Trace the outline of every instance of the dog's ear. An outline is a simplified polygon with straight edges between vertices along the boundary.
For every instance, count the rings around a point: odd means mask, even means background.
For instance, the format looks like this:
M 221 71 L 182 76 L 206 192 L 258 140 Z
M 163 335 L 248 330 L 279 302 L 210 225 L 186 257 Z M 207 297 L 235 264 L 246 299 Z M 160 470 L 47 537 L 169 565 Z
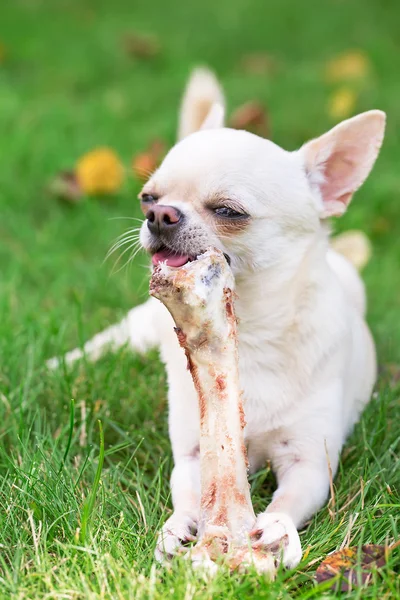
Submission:
M 354 193 L 364 182 L 371 170 L 378 155 L 384 136 L 386 114 L 378 110 L 371 110 L 341 123 L 325 134 L 305 144 L 300 150 L 303 157 L 306 173 L 312 189 L 318 193 L 323 205 L 321 217 L 339 216 L 344 213 Z
M 199 68 L 194 71 L 189 80 L 185 90 L 181 106 L 180 113 L 178 133 L 178 139 L 181 139 L 203 128 L 210 128 L 223 127 L 224 123 L 224 108 L 225 104 L 224 95 L 220 85 L 214 74 L 209 70 L 205 68 Z
M 219 103 L 214 103 L 211 108 L 208 114 L 202 124 L 200 130 L 208 129 L 214 129 L 224 127 L 225 110 L 223 106 Z

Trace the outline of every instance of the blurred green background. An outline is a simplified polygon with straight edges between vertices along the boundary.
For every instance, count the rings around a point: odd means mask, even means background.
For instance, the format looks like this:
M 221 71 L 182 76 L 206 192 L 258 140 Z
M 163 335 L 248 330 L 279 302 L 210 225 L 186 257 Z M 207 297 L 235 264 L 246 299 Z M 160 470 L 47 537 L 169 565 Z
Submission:
M 399 358 L 400 337 L 392 330 L 400 297 L 400 241 L 399 170 L 400 80 L 398 76 L 400 63 L 398 30 L 400 9 L 397 2 L 349 1 L 305 2 L 271 1 L 199 2 L 189 3 L 62 1 L 17 0 L 1 6 L 0 125 L 0 168 L 2 303 L 13 323 L 13 332 L 29 319 L 54 332 L 60 326 L 60 314 L 66 327 L 66 345 L 76 344 L 75 311 L 70 294 L 77 295 L 83 307 L 87 336 L 146 295 L 146 284 L 139 294 L 138 284 L 145 272 L 137 266 L 130 273 L 109 279 L 111 264 L 101 265 L 112 240 L 130 224 L 108 218 L 138 215 L 136 195 L 140 185 L 132 179 L 118 196 L 101 202 L 86 202 L 76 208 L 64 207 L 43 192 L 49 179 L 62 169 L 73 167 L 80 155 L 98 146 L 110 145 L 127 163 L 156 136 L 174 144 L 177 113 L 181 92 L 192 66 L 205 63 L 214 69 L 224 84 L 230 109 L 255 98 L 265 104 L 270 120 L 271 139 L 289 150 L 333 126 L 338 119 L 329 115 L 330 98 L 343 84 L 327 82 L 326 63 L 342 53 L 360 50 L 370 63 L 370 73 L 360 82 L 343 83 L 357 94 L 349 115 L 376 107 L 388 112 L 387 134 L 380 159 L 364 189 L 358 193 L 348 214 L 337 226 L 341 229 L 362 228 L 374 242 L 375 257 L 365 276 L 370 288 L 371 319 L 384 351 Z M 141 60 L 126 52 L 126 39 L 132 32 L 156 36 L 161 51 L 151 60 Z M 273 63 L 269 73 L 251 74 L 242 67 L 243 58 L 253 53 L 266 53 Z
M 203 63 L 214 69 L 225 88 L 229 112 L 251 99 L 265 106 L 272 140 L 290 151 L 333 126 L 340 119 L 374 107 L 387 111 L 387 133 L 380 157 L 369 179 L 355 197 L 347 215 L 335 223 L 335 230 L 363 229 L 373 243 L 373 258 L 364 273 L 369 296 L 369 320 L 377 343 L 382 375 L 380 386 L 391 388 L 386 400 L 371 406 L 365 418 L 379 429 L 368 438 L 381 458 L 374 477 L 394 486 L 395 475 L 390 471 L 398 437 L 393 424 L 399 416 L 396 382 L 400 379 L 400 144 L 400 3 L 394 0 L 262 0 L 205 0 L 198 2 L 112 0 L 3 0 L 0 5 L 0 357 L 1 467 L 4 478 L 0 498 L 16 512 L 0 528 L 7 554 L 2 573 L 9 593 L 35 596 L 62 583 L 44 583 L 44 573 L 63 556 L 71 568 L 71 581 L 66 578 L 62 589 L 76 589 L 76 597 L 97 597 L 101 585 L 78 583 L 67 549 L 79 520 L 82 499 L 93 478 L 98 439 L 96 418 L 104 420 L 107 444 L 140 445 L 136 469 L 130 470 L 131 450 L 124 450 L 108 461 L 103 490 L 101 531 L 112 531 L 120 511 L 132 512 L 132 530 L 137 529 L 141 511 L 123 498 L 118 468 L 128 469 L 134 491 L 142 488 L 153 520 L 132 551 L 131 539 L 107 547 L 117 573 L 122 560 L 150 567 L 154 531 L 163 515 L 154 488 L 160 461 L 167 460 L 159 494 L 168 505 L 167 475 L 171 465 L 166 430 L 165 382 L 155 355 L 150 362 L 122 351 L 115 357 L 108 356 L 95 368 L 87 364 L 70 373 L 47 374 L 43 368 L 44 359 L 78 344 L 117 319 L 147 296 L 147 258 L 141 253 L 130 267 L 112 275 L 113 259 L 102 263 L 111 244 L 131 223 L 121 217 L 140 217 L 137 196 L 141 184 L 131 171 L 131 159 L 159 137 L 170 147 L 174 142 L 181 94 L 192 67 Z M 62 551 L 46 538 L 47 558 L 38 566 L 30 525 L 25 518 L 31 504 L 47 506 L 40 515 L 44 533 L 69 505 L 68 476 L 62 489 L 54 488 L 61 504 L 46 504 L 50 497 L 26 475 L 36 463 L 44 482 L 53 461 L 62 461 L 68 435 L 69 403 L 72 396 L 87 407 L 76 421 L 66 466 L 72 478 L 87 447 L 79 438 L 84 429 L 94 449 L 75 496 L 73 513 L 59 534 Z M 77 205 L 60 201 L 47 191 L 49 182 L 64 169 L 72 168 L 85 152 L 107 145 L 121 157 L 128 175 L 116 194 L 102 198 L 84 198 Z M 331 62 L 354 52 L 362 58 L 363 67 L 351 76 L 329 76 Z M 366 452 L 364 469 L 372 469 L 360 429 L 349 449 L 348 470 Z M 129 39 L 149 35 L 157 48 L 149 58 L 131 50 Z M 334 542 L 315 546 L 309 557 L 315 558 L 335 547 Z M 393 510 L 387 510 L 387 521 L 377 538 L 384 540 Z M 220 597 L 236 597 L 239 588 L 232 587 Z M 183 578 L 176 597 L 184 597 L 187 581 Z M 359 471 L 347 480 L 358 489 Z M 305 541 L 319 537 L 316 524 Z M 260 491 L 260 507 L 271 491 Z M 121 597 L 130 597 L 130 591 L 121 584 Z M 14 568 L 17 554 L 26 567 Z M 36 576 L 27 566 L 32 555 Z M 16 481 L 25 494 L 15 493 Z M 305 582 L 293 579 L 293 589 Z M 365 525 L 366 539 L 374 532 Z M 161 584 L 155 596 L 164 597 Z M 346 98 L 338 107 L 338 93 Z M 390 419 L 381 406 L 389 407 Z

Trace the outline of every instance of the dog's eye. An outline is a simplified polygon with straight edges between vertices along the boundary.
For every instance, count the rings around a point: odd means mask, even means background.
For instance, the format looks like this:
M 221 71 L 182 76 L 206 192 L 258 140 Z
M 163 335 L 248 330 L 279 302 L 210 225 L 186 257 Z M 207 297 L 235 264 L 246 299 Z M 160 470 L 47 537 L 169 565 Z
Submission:
M 234 209 L 227 207 L 220 207 L 215 209 L 214 208 L 214 213 L 220 217 L 227 218 L 245 218 L 248 216 L 247 215 L 234 210 Z
M 151 204 L 157 201 L 158 199 L 158 197 L 156 195 L 152 194 L 143 193 L 140 199 L 142 203 L 147 204 Z

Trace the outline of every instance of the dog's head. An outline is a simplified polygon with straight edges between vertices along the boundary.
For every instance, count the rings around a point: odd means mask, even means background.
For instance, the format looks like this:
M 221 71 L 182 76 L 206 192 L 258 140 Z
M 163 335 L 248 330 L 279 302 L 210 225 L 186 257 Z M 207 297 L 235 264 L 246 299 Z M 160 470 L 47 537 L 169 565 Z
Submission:
M 170 151 L 159 168 L 145 185 L 140 195 L 141 205 L 146 218 L 141 230 L 141 243 L 152 255 L 153 265 L 162 262 L 177 267 L 194 258 L 209 246 L 216 246 L 230 257 L 234 273 L 282 263 L 289 254 L 293 255 L 319 232 L 326 218 L 344 214 L 354 192 L 361 186 L 373 166 L 383 139 L 386 115 L 380 111 L 370 111 L 343 122 L 327 133 L 307 143 L 299 151 L 287 152 L 270 141 L 249 133 L 224 127 L 224 112 L 219 88 L 214 80 L 207 90 L 209 98 L 205 102 L 200 83 L 195 77 L 189 85 L 184 101 L 181 122 L 182 139 Z M 199 130 L 191 133 L 199 125 L 200 117 L 211 104 L 210 110 Z

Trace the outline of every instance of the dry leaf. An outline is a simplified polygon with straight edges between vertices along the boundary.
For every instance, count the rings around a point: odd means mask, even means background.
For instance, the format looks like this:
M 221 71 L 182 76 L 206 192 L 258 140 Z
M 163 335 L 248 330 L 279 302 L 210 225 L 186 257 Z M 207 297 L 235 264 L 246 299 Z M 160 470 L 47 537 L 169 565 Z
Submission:
M 135 175 L 140 181 L 146 181 L 153 172 L 154 172 L 161 162 L 166 152 L 166 145 L 164 141 L 159 139 L 157 139 L 152 142 L 147 150 L 135 156 L 132 161 L 132 168 Z
M 88 153 L 80 158 L 76 166 L 76 175 L 80 186 L 85 193 L 89 195 L 100 194 L 112 194 L 119 190 L 122 184 L 124 176 L 124 168 L 115 152 L 108 148 L 98 148 Z
M 386 217 L 382 216 L 378 216 L 374 221 L 372 224 L 372 231 L 376 234 L 380 235 L 385 234 L 390 231 L 391 227 L 391 223 L 390 222 Z
M 264 137 L 268 137 L 270 132 L 269 129 L 269 121 L 267 113 L 262 104 L 257 101 L 249 101 L 236 109 L 232 115 L 229 122 L 231 127 L 237 129 L 245 129 Z
M 161 53 L 161 46 L 158 38 L 153 34 L 148 34 L 130 33 L 125 36 L 123 43 L 126 54 L 135 58 L 146 60 L 152 59 Z
M 346 81 L 352 81 L 364 79 L 370 74 L 371 66 L 368 57 L 361 51 L 351 51 L 340 55 L 332 59 L 327 63 L 325 72 L 327 81 L 330 83 L 336 83 Z
M 278 69 L 278 63 L 276 58 L 266 53 L 259 52 L 244 55 L 240 62 L 240 66 L 241 70 L 248 74 L 255 75 L 266 75 L 275 73 Z
M 400 365 L 395 363 L 391 363 L 387 365 L 386 366 L 386 370 L 389 376 L 389 384 L 393 387 L 397 387 L 397 386 L 400 382 Z
M 319 566 L 316 572 L 316 579 L 319 584 L 332 579 L 336 579 L 332 584 L 332 589 L 343 591 L 349 591 L 352 587 L 357 586 L 360 579 L 363 584 L 368 584 L 372 577 L 372 571 L 385 565 L 386 561 L 386 554 L 388 549 L 384 546 L 374 545 L 363 545 L 360 554 L 357 547 L 347 548 L 330 554 Z
M 157 164 L 154 159 L 150 152 L 144 152 L 135 156 L 132 162 L 132 167 L 134 174 L 139 180 L 143 182 L 147 180 L 157 167 Z
M 73 203 L 79 202 L 82 198 L 82 190 L 78 182 L 75 171 L 61 171 L 50 183 L 48 189 L 51 194 L 63 200 Z
M 354 111 L 356 105 L 357 99 L 356 93 L 352 89 L 345 87 L 343 87 L 334 92 L 330 98 L 328 105 L 328 113 L 330 117 L 336 120 L 344 119 L 349 117 Z
M 371 244 L 367 236 L 361 231 L 354 230 L 354 231 L 351 230 L 334 237 L 331 241 L 331 245 L 335 251 L 345 256 L 358 270 L 362 270 L 369 261 L 372 253 L 372 249 Z

